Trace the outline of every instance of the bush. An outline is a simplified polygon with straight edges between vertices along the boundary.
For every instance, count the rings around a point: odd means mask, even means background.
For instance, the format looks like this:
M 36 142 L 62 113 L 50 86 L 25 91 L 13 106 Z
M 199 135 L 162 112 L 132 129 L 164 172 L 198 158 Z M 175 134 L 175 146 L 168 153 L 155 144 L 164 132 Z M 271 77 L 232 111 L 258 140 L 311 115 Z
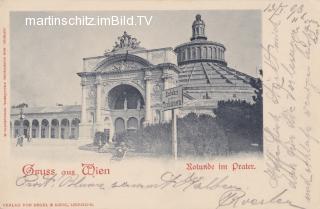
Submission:
M 204 156 L 223 155 L 228 153 L 228 141 L 222 128 L 218 124 L 214 118 L 208 115 L 201 115 L 199 116 L 193 113 L 191 113 L 181 119 L 178 119 L 177 123 L 178 139 L 178 156 Z M 126 132 L 116 136 L 116 142 L 124 141 L 137 152 L 143 153 L 146 152 L 158 155 L 170 155 L 172 146 L 171 135 L 171 124 L 165 123 L 167 124 L 158 124 L 147 126 L 146 128 L 132 132 Z
M 152 125 L 140 130 L 134 131 L 129 131 L 116 135 L 115 140 L 116 143 L 119 143 L 123 141 L 127 144 L 133 149 L 137 152 L 142 153 L 149 153 L 158 154 L 162 155 L 170 152 L 171 130 L 169 124 L 159 124 L 155 125 Z
M 224 155 L 228 153 L 228 140 L 224 132 L 223 128 L 219 126 L 215 119 L 212 116 L 203 114 L 198 116 L 194 113 L 190 113 L 185 117 L 178 120 L 178 136 L 179 148 L 183 155 L 209 156 Z

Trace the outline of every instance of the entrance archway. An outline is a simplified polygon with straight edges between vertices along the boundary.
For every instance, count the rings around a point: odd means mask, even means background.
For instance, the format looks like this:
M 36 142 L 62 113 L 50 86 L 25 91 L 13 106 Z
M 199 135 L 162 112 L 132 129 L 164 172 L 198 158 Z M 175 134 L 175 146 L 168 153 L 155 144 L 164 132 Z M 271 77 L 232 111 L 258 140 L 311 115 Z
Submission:
M 144 117 L 145 113 L 144 107 L 145 103 L 144 98 L 139 87 L 136 87 L 129 84 L 121 84 L 114 87 L 108 92 L 108 104 L 110 111 L 110 115 L 114 123 L 113 125 L 115 134 L 118 134 L 127 130 L 136 130 L 140 127 L 138 122 Z
M 144 101 L 143 97 L 138 89 L 130 85 L 124 84 L 122 84 L 115 87 L 109 91 L 108 95 L 109 107 L 111 110 L 115 110 L 132 109 L 140 110 L 144 108 Z

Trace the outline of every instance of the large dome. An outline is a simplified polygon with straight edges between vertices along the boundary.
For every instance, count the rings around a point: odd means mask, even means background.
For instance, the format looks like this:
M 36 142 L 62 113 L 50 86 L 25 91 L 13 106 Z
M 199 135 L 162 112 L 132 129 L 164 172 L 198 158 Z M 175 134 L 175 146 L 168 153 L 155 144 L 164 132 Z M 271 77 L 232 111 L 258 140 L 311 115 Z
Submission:
M 223 44 L 207 40 L 205 33 L 205 24 L 200 15 L 197 15 L 192 25 L 192 36 L 189 42 L 178 45 L 174 50 L 177 55 L 177 60 L 180 71 L 178 78 L 178 85 L 184 87 L 184 109 L 207 109 L 212 112 L 212 107 L 215 107 L 220 100 L 231 100 L 238 99 L 252 102 L 252 97 L 254 94 L 254 90 L 250 84 L 252 77 L 244 73 L 238 71 L 227 66 L 224 55 L 226 49 Z

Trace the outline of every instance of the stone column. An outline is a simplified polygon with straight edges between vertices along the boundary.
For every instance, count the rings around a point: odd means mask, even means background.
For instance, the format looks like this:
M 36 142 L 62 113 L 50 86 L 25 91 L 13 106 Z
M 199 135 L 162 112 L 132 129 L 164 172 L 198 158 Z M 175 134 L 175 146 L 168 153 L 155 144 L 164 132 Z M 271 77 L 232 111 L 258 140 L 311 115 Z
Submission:
M 214 59 L 217 59 L 217 49 L 218 48 L 214 47 Z
M 58 124 L 57 129 L 57 134 L 56 138 L 59 139 L 60 137 L 60 130 L 61 126 L 62 125 Z
M 102 91 L 101 82 L 101 78 L 99 74 L 96 79 L 96 124 L 99 126 L 101 123 L 101 89 Z
M 92 131 L 91 129 L 91 125 L 92 124 L 88 123 L 87 114 L 87 103 L 86 99 L 87 95 L 87 85 L 90 85 L 86 83 L 86 79 L 85 74 L 82 78 L 81 82 L 82 88 L 82 97 L 81 116 L 81 120 L 79 126 L 79 140 L 81 140 L 85 141 L 85 143 L 91 142 L 90 132 Z
M 87 94 L 85 82 L 83 79 L 81 83 L 82 87 L 82 100 L 81 104 L 82 102 L 81 106 L 82 104 L 81 109 L 81 123 L 86 123 L 87 121 L 87 117 L 86 108 L 87 110 L 86 103 L 86 98 Z
M 48 138 L 51 138 L 51 125 L 49 123 L 48 128 Z
M 10 138 L 14 138 L 14 122 L 9 124 L 11 124 L 10 134 Z
M 184 53 L 185 53 L 185 57 L 184 61 L 188 60 L 189 59 L 188 56 L 188 52 L 187 48 L 183 49 L 185 50 Z
M 38 138 L 41 138 L 41 131 L 42 127 L 41 122 L 39 122 L 39 126 L 38 135 L 37 134 Z
M 32 121 L 31 124 L 29 122 L 29 128 L 28 126 L 29 131 L 28 129 L 29 133 L 29 135 L 32 139 Z
M 63 127 L 61 123 L 60 122 L 59 131 L 59 138 L 62 139 L 63 139 L 62 136 L 62 129 Z M 65 136 L 66 131 L 65 129 L 64 134 L 64 139 L 66 138 L 66 134 Z M 65 127 L 64 126 L 64 128 L 65 128 Z
M 71 134 L 72 130 L 71 132 L 72 128 L 72 121 L 70 122 L 69 120 L 69 127 L 68 134 L 67 138 L 70 139 Z
M 170 84 L 170 80 L 171 76 L 168 69 L 164 69 L 166 70 L 163 70 L 163 74 L 162 77 L 164 84 L 164 89 L 168 89 L 171 88 Z M 169 122 L 171 119 L 170 110 L 165 111 L 163 113 L 163 118 L 164 116 L 163 120 L 166 122 Z
M 146 71 L 145 74 L 145 79 L 144 77 L 145 83 L 145 115 L 145 119 L 144 124 L 147 125 L 151 123 L 152 122 L 151 113 L 152 115 L 151 108 L 151 73 L 150 71 Z

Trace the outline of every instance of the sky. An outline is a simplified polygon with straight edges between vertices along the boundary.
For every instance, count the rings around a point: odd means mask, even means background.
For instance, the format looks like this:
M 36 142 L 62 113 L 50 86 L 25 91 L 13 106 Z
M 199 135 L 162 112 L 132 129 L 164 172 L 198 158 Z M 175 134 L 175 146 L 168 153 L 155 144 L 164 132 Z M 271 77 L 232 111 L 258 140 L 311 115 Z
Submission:
M 214 11 L 143 11 L 69 12 L 12 12 L 10 16 L 10 52 L 11 106 L 24 102 L 32 106 L 54 106 L 58 103 L 66 105 L 80 104 L 81 96 L 80 78 L 75 74 L 82 71 L 82 58 L 102 55 L 106 49 L 112 49 L 118 36 L 122 35 L 124 31 L 141 41 L 141 46 L 147 49 L 151 49 L 167 47 L 174 47 L 190 40 L 191 34 L 191 26 L 196 14 L 201 14 L 202 18 L 206 24 L 206 35 L 209 40 L 224 44 L 226 48 L 225 59 L 229 66 L 247 74 L 257 77 L 257 68 L 261 67 L 261 13 L 257 10 L 244 10 Z M 115 15 L 133 16 L 140 15 L 152 16 L 151 25 L 133 26 L 25 26 L 25 17 L 45 17 L 49 16 L 62 17 L 70 17 L 79 16 L 101 17 Z

